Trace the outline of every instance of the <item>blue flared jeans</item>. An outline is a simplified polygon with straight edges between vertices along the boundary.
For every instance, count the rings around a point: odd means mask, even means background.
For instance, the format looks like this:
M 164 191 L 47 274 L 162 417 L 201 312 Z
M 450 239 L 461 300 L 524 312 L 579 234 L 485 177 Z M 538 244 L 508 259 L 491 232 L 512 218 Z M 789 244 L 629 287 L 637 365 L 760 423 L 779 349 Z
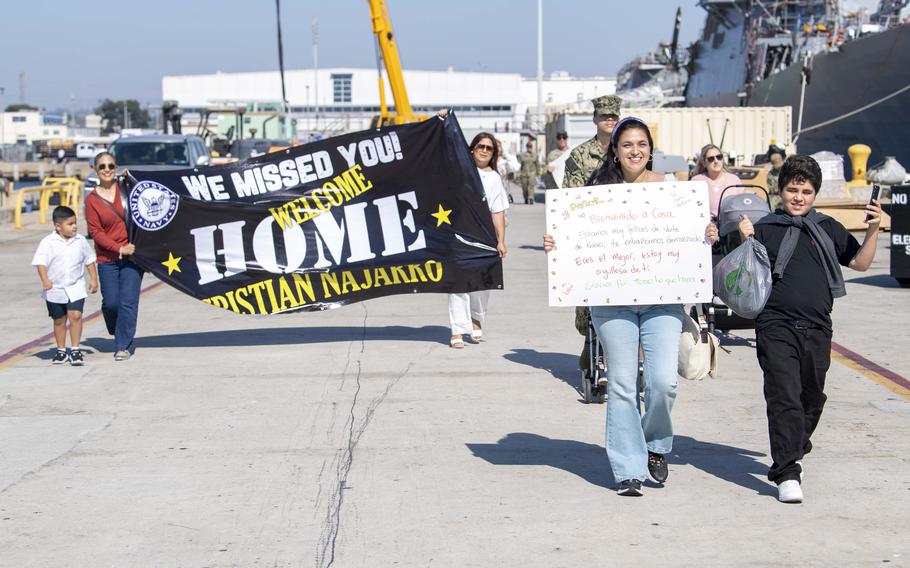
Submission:
M 144 272 L 140 267 L 125 258 L 113 261 L 98 264 L 98 272 L 102 297 L 102 305 L 101 309 L 108 332 L 114 336 L 115 340 L 116 351 L 128 351 L 132 353 L 134 349 L 133 342 L 136 332 L 140 291 L 141 283 Z
M 606 449 L 616 483 L 628 479 L 646 480 L 648 451 L 666 455 L 672 450 L 673 432 L 671 414 L 677 391 L 678 350 L 682 326 L 683 308 L 678 304 L 666 305 L 612 306 L 592 307 L 592 317 L 607 365 Z M 639 346 L 643 352 L 644 414 L 640 412 L 638 381 L 639 369 Z

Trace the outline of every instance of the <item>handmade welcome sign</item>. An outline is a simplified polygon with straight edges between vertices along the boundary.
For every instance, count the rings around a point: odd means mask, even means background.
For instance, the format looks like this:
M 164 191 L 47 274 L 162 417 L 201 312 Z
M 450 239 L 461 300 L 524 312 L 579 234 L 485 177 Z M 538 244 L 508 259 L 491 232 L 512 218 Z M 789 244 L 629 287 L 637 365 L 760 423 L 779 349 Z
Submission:
M 554 306 L 640 305 L 645 304 L 694 303 L 710 301 L 712 292 L 711 248 L 704 236 L 709 219 L 708 190 L 706 182 L 656 182 L 652 183 L 607 185 L 550 190 L 546 193 L 547 232 L 553 236 L 557 248 L 548 254 L 549 305 Z

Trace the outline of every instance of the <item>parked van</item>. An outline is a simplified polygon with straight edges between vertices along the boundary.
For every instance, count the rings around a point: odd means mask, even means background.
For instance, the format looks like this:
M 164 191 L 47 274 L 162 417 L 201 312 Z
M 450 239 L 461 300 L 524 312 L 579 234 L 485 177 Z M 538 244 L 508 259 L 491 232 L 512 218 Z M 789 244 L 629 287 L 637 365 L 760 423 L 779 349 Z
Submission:
M 76 145 L 75 156 L 77 160 L 87 160 L 91 161 L 102 149 L 91 143 L 79 143 Z

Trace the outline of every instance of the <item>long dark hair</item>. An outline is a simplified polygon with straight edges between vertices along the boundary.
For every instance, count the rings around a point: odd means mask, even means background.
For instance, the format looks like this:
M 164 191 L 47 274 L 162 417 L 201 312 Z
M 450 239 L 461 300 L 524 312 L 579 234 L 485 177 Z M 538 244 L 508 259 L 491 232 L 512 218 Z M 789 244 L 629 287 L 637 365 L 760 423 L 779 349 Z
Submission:
M 482 139 L 487 138 L 489 139 L 493 148 L 491 153 L 491 157 L 489 165 L 493 170 L 497 170 L 497 163 L 499 156 L 499 152 L 497 140 L 493 135 L 487 132 L 480 132 L 475 136 L 470 144 L 469 149 L 473 154 L 474 149 L 478 143 L 479 144 Z
M 629 129 L 640 129 L 645 133 L 649 146 L 649 158 L 645 168 L 650 171 L 653 166 L 654 143 L 649 128 L 642 120 L 634 117 L 626 117 L 617 123 L 611 136 L 611 140 L 603 164 L 589 178 L 586 185 L 616 184 L 624 182 L 621 166 L 618 161 L 616 147 L 623 132 Z

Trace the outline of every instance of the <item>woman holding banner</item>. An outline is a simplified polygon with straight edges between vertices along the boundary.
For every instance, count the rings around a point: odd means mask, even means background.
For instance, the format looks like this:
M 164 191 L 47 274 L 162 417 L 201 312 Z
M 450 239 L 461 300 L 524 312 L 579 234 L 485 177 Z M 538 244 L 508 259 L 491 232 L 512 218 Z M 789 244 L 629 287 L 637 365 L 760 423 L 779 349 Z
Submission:
M 497 168 L 497 161 L 499 157 L 499 147 L 493 134 L 482 132 L 475 136 L 470 145 L 470 150 L 483 186 L 486 201 L 491 213 L 497 239 L 497 251 L 502 258 L 507 252 L 505 241 L 505 211 L 509 208 L 507 195 Z M 464 348 L 463 336 L 469 333 L 473 342 L 481 342 L 483 335 L 482 330 L 490 294 L 489 289 L 467 293 L 457 293 L 449 294 L 449 313 L 451 332 L 450 347 L 458 349 Z
M 126 224 L 126 205 L 116 175 L 116 165 L 113 154 L 102 152 L 95 157 L 94 168 L 99 180 L 98 186 L 85 199 L 86 220 L 92 237 L 95 243 L 102 300 L 102 312 L 108 332 L 115 337 L 115 361 L 129 360 L 134 349 L 133 342 L 136 331 L 141 280 L 145 272 L 128 258 L 135 252 L 135 245 L 129 242 Z
M 608 381 L 607 386 L 606 449 L 615 480 L 619 483 L 618 494 L 625 496 L 642 496 L 642 482 L 648 474 L 658 483 L 664 483 L 668 476 L 666 456 L 672 449 L 673 435 L 671 412 L 676 397 L 678 349 L 682 325 L 683 309 L 680 304 L 659 305 L 595 306 L 591 308 L 592 319 L 606 360 Z M 665 177 L 652 171 L 653 140 L 649 129 L 641 119 L 626 116 L 614 128 L 603 165 L 589 179 L 587 185 L 661 182 Z M 640 415 L 638 378 L 640 349 L 643 355 L 645 413 Z M 544 250 L 549 253 L 557 246 L 552 236 L 548 234 L 544 236 Z

